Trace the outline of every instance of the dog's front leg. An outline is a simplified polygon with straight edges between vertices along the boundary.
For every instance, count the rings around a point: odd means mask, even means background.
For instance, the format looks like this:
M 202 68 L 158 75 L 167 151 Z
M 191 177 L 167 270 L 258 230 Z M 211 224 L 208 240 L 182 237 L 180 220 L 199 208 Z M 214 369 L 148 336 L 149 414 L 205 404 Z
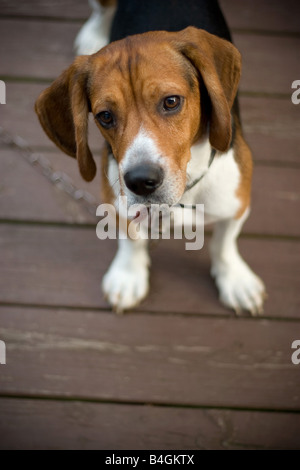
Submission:
M 212 261 L 212 266 L 211 273 L 214 278 L 219 291 L 220 299 L 223 304 L 235 310 L 238 315 L 242 309 L 250 311 L 252 315 L 257 315 L 263 313 L 263 304 L 265 297 L 265 287 L 262 281 L 250 268 L 243 259 L 239 253 L 237 245 L 237 238 L 244 223 L 250 211 L 246 211 L 240 219 L 227 219 L 216 223 L 211 243 L 210 250 Z
M 141 239 L 133 240 L 127 238 L 118 240 L 118 250 L 112 263 L 108 271 L 103 278 L 102 287 L 106 298 L 116 312 L 120 313 L 137 305 L 146 297 L 149 289 L 149 275 L 150 259 L 148 251 L 148 240 Z

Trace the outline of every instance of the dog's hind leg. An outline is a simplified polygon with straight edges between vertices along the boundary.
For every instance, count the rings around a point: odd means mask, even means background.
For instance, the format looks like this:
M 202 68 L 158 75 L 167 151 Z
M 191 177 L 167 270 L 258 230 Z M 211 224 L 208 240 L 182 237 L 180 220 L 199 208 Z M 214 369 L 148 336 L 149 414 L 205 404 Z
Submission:
M 108 44 L 112 22 L 117 8 L 117 2 L 112 0 L 88 0 L 93 10 L 92 14 L 88 20 L 83 26 L 79 32 L 75 40 L 74 47 L 77 55 L 90 55 L 96 52 Z

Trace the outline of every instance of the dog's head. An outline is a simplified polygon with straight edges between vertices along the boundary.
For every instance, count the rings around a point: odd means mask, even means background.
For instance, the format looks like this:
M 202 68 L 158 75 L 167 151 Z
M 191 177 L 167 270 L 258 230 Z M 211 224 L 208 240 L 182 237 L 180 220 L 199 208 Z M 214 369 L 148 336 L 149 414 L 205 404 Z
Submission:
M 122 193 L 129 196 L 131 203 L 162 203 L 173 204 L 180 199 L 186 184 L 186 168 L 191 156 L 190 151 L 192 144 L 208 133 L 211 146 L 219 152 L 227 151 L 231 142 L 231 110 L 237 91 L 241 67 L 239 52 L 232 44 L 204 31 L 190 27 L 178 33 L 152 32 L 130 37 L 111 44 L 92 56 L 81 56 L 38 98 L 36 105 L 36 110 L 44 130 L 57 146 L 70 156 L 77 158 L 81 174 L 88 182 L 95 177 L 96 167 L 88 143 L 88 114 L 92 112 L 98 127 L 111 148 L 118 165 Z

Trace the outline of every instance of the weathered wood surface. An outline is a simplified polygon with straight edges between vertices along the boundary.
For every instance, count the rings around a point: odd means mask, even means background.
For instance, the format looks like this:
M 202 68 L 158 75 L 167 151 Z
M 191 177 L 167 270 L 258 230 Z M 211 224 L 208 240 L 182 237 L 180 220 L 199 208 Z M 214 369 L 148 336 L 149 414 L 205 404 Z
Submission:
M 37 79 L 55 79 L 74 59 L 73 43 L 79 28 L 77 23 L 64 24 L 54 22 L 11 20 L 0 20 L 0 53 L 1 57 L 0 70 L 0 75 L 4 76 L 25 77 L 33 77 Z M 290 96 L 292 82 L 296 79 L 299 73 L 299 63 L 297 59 L 297 52 L 300 47 L 300 37 L 269 37 L 264 35 L 238 34 L 234 35 L 234 40 L 243 57 L 243 73 L 241 81 L 241 90 L 249 92 L 262 92 L 270 94 L 279 93 Z M 22 40 L 22 54 L 20 54 L 20 36 Z M 18 31 L 18 34 L 10 35 L 10 31 Z
M 253 149 L 254 161 L 261 162 L 300 165 L 300 128 L 299 109 L 289 99 L 261 98 L 240 96 L 240 102 L 241 114 L 246 138 Z M 13 134 L 22 136 L 33 148 L 55 151 L 55 147 L 42 130 L 34 110 L 34 104 L 39 94 L 49 85 L 45 84 L 7 82 L 7 104 L 1 110 L 0 125 Z M 99 131 L 93 122 L 91 117 L 89 137 L 90 145 L 94 152 L 99 153 L 103 142 Z
M 190 450 L 231 449 L 299 449 L 300 416 L 288 413 L 235 411 L 230 410 L 167 408 L 149 406 L 69 402 L 8 399 L 0 399 L 0 449 L 62 450 L 93 449 L 115 450 L 180 449 Z
M 32 220 L 41 222 L 88 223 L 95 223 L 96 217 L 92 215 L 83 207 L 82 207 L 57 185 L 55 185 L 51 182 L 45 176 L 41 174 L 42 169 L 32 165 L 27 161 L 20 151 L 3 148 L 0 155 L 1 178 L 0 191 L 0 219 L 17 220 Z M 49 158 L 47 162 L 43 160 L 47 164 L 45 168 L 49 168 L 51 164 L 51 160 Z M 58 170 L 53 166 L 53 173 Z M 77 169 L 75 160 L 74 169 Z
M 300 46 L 300 37 L 271 37 L 263 35 L 255 35 L 239 34 L 237 33 L 233 35 L 235 44 L 242 55 L 242 73 L 240 90 L 254 93 L 259 92 L 270 94 L 283 94 L 289 97 L 292 93 L 291 86 L 293 82 L 299 75 L 300 70 L 299 67 L 298 53 Z
M 116 244 L 114 240 L 98 241 L 94 229 L 55 227 L 18 226 L 2 224 L 0 228 L 0 246 L 2 254 L 0 280 L 0 302 L 40 305 L 104 308 L 108 307 L 102 295 L 100 286 L 102 277 L 106 271 L 115 253 Z M 138 310 L 156 312 L 232 315 L 231 311 L 222 307 L 218 300 L 216 288 L 209 274 L 210 266 L 208 251 L 209 237 L 206 237 L 204 249 L 199 251 L 184 251 L 184 240 L 162 240 L 152 251 L 151 288 L 150 295 Z M 273 241 L 266 239 L 241 239 L 239 243 L 241 252 L 254 271 L 260 275 L 266 284 L 269 297 L 265 309 L 265 316 L 286 318 L 299 318 L 300 307 L 299 290 L 299 242 Z
M 1 109 L 0 122 L 0 126 L 10 133 L 14 136 L 21 136 L 33 149 L 44 150 L 57 151 L 57 147 L 52 142 L 45 134 L 38 120 L 38 118 L 34 110 L 35 103 L 40 93 L 48 87 L 50 83 L 41 84 L 31 83 L 21 83 L 9 82 L 6 84 L 7 100 L 7 104 Z M 100 132 L 93 121 L 92 115 L 90 115 L 89 138 L 89 143 L 94 153 L 99 154 L 103 144 L 103 139 Z
M 253 214 L 246 224 L 240 244 L 241 252 L 254 270 L 264 279 L 269 294 L 263 319 L 237 318 L 219 303 L 215 286 L 209 275 L 208 236 L 201 252 L 186 252 L 183 241 L 162 241 L 152 251 L 151 295 L 135 312 L 119 317 L 110 312 L 101 292 L 101 279 L 115 253 L 116 241 L 98 241 L 93 226 L 77 228 L 79 222 L 94 224 L 82 207 L 56 188 L 15 150 L 0 141 L 0 218 L 12 221 L 0 224 L 0 339 L 7 342 L 7 366 L 0 366 L 0 448 L 24 449 L 63 448 L 143 449 L 248 448 L 300 449 L 299 367 L 291 363 L 292 342 L 299 337 L 299 203 L 299 157 L 300 147 L 299 108 L 291 103 L 291 82 L 300 78 L 297 52 L 300 46 L 299 0 L 221 0 L 236 43 L 243 55 L 243 73 L 241 85 L 241 105 L 245 134 L 254 151 Z M 1 107 L 0 126 L 26 140 L 35 151 L 42 150 L 55 171 L 64 171 L 77 185 L 98 197 L 98 184 L 87 185 L 79 178 L 76 162 L 58 152 L 42 131 L 33 110 L 35 98 L 74 59 L 73 42 L 82 22 L 89 14 L 88 1 L 68 0 L 14 2 L 0 0 L 0 78 L 7 80 L 7 105 Z M 98 131 L 91 129 L 91 148 L 99 154 L 102 143 Z M 65 223 L 74 222 L 75 226 L 65 227 Z
M 245 136 L 253 152 L 254 161 L 260 163 L 264 162 L 270 164 L 270 163 L 281 164 L 286 166 L 293 165 L 300 165 L 300 129 L 299 106 L 294 105 L 288 97 L 283 99 L 267 98 L 260 97 L 260 98 L 240 96 L 240 105 L 243 128 Z
M 300 211 L 300 187 L 299 183 L 300 173 L 300 169 L 282 168 L 271 168 L 267 166 L 255 166 L 254 171 L 252 191 L 252 212 L 243 229 L 243 233 L 267 234 L 298 236 L 300 235 L 300 221 L 297 215 Z
M 21 2 L 16 2 L 9 0 L 0 0 L 0 16 L 5 15 L 9 15 L 24 16 L 24 18 L 33 16 L 42 17 L 51 20 L 51 18 L 60 19 L 58 18 L 74 19 L 78 20 L 87 18 L 91 11 L 88 0 L 28 0 Z
M 242 0 L 220 0 L 220 4 L 222 8 L 230 27 L 237 29 L 244 29 L 254 31 L 258 30 L 283 33 L 292 33 L 300 31 L 299 22 L 299 2 L 296 0 L 287 0 L 283 2 L 282 0 Z M 90 8 L 87 1 L 83 0 L 26 0 L 26 2 L 13 2 L 10 0 L 0 0 L 0 15 L 33 16 L 38 16 L 50 18 L 83 19 L 87 18 L 90 13 Z
M 56 309 L 11 308 L 0 307 L 0 334 L 7 346 L 7 363 L 1 372 L 0 394 L 69 397 L 127 402 L 255 409 L 284 410 L 300 410 L 300 377 L 298 368 L 291 362 L 292 346 L 299 323 L 244 319 L 185 318 L 181 316 L 152 315 L 139 313 L 120 317 L 107 312 L 96 312 Z
M 19 150 L 2 148 L 0 159 L 2 183 L 0 189 L 0 219 L 25 221 L 30 220 L 48 222 L 94 223 L 95 227 L 97 222 L 96 212 L 91 214 L 64 192 L 60 185 L 54 186 L 45 175 L 41 177 L 39 169 L 31 166 Z M 267 166 L 257 166 L 254 171 L 253 186 L 252 213 L 243 230 L 244 234 L 300 236 L 300 223 L 298 215 L 300 210 L 300 191 L 299 187 L 300 169 L 282 168 L 274 168 Z M 97 176 L 92 183 L 87 183 L 81 178 L 76 160 L 61 153 L 51 153 L 43 152 L 43 163 L 54 172 L 62 172 L 67 182 L 71 182 L 78 190 L 87 191 L 94 199 L 95 205 L 101 202 L 100 195 L 100 159 L 96 156 L 98 171 Z
M 267 32 L 276 32 L 281 34 L 286 33 L 300 33 L 299 15 L 300 9 L 298 0 L 289 0 L 285 1 L 279 0 L 228 0 L 220 0 L 220 4 L 231 28 L 251 30 L 253 32 L 259 30 Z

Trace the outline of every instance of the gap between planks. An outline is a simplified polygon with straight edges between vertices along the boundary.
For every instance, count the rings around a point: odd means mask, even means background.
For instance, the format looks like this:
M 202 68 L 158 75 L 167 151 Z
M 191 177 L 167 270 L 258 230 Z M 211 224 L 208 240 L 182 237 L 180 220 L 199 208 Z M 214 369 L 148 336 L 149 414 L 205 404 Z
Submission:
M 210 410 L 222 410 L 252 412 L 280 413 L 289 414 L 300 414 L 300 409 L 279 409 L 255 407 L 238 407 L 214 405 L 200 405 L 189 403 L 190 404 L 180 403 L 156 402 L 149 402 L 125 400 L 109 400 L 84 397 L 84 396 L 43 395 L 18 394 L 0 393 L 0 399 L 8 399 L 40 401 L 65 402 L 74 402 L 113 405 L 126 406 L 139 406 L 163 408 Z
M 229 319 L 235 321 L 243 321 L 245 320 L 255 322 L 263 322 L 267 321 L 279 323 L 300 323 L 300 318 L 294 317 L 286 317 L 268 316 L 260 315 L 258 318 L 244 312 L 243 315 L 238 316 L 232 311 L 228 309 L 228 313 L 213 313 L 215 314 L 207 313 L 181 312 L 177 311 L 164 311 L 160 313 L 154 310 L 145 309 L 137 307 L 135 311 L 127 312 L 120 314 L 125 317 L 127 316 L 131 317 L 133 316 L 148 315 L 155 317 L 160 315 L 164 317 L 190 318 L 194 319 L 199 318 L 206 320 L 210 320 L 214 319 L 219 320 Z M 105 307 L 97 307 L 85 305 L 85 306 L 57 304 L 58 305 L 52 304 L 29 303 L 15 302 L 4 302 L 0 301 L 0 307 L 36 310 L 44 309 L 53 311 L 62 310 L 87 313 L 98 313 L 102 315 L 119 315 L 112 310 Z
M 78 223 L 66 222 L 48 221 L 44 221 L 25 219 L 0 219 L 0 225 L 15 225 L 27 227 L 27 226 L 31 227 L 48 228 L 48 227 L 60 229 L 70 228 L 71 229 L 78 229 L 95 230 L 98 222 L 96 219 L 94 223 Z M 300 242 L 300 236 L 293 235 L 275 234 L 267 233 L 263 234 L 250 232 L 244 233 L 243 232 L 239 235 L 239 239 L 252 240 L 267 240 L 287 242 L 292 242 L 296 243 Z M 205 230 L 204 235 L 209 238 L 212 234 L 212 230 Z

